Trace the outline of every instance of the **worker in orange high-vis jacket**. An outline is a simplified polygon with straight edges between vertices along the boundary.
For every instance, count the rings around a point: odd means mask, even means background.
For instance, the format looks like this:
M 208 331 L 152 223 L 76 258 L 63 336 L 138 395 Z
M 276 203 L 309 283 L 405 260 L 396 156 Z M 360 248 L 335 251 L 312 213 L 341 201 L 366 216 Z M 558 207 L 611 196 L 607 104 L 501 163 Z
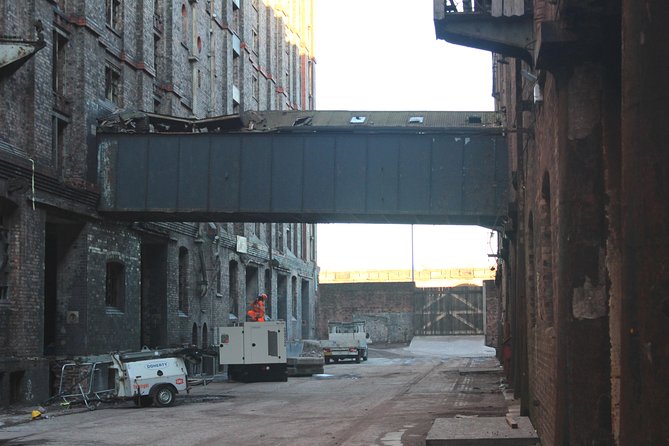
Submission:
M 265 322 L 265 302 L 267 298 L 267 295 L 263 293 L 264 294 L 259 294 L 253 302 L 250 309 L 247 311 L 250 321 L 259 322 Z

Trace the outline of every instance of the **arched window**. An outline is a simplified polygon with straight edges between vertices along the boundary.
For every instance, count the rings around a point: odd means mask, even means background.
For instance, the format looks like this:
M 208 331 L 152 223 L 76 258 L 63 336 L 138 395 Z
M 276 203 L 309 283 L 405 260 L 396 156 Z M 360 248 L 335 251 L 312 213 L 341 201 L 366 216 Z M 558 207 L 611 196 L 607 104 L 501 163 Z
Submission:
M 189 31 L 188 10 L 186 4 L 182 4 L 181 11 L 181 39 L 183 44 L 189 47 L 189 41 L 188 37 L 189 35 Z
M 528 308 L 530 319 L 531 328 L 536 326 L 536 307 L 537 291 L 539 280 L 536 269 L 535 241 L 534 220 L 533 213 L 530 212 L 528 220 L 527 260 L 526 270 L 527 272 L 527 278 Z
M 209 344 L 208 337 L 208 328 L 206 323 L 204 323 L 202 329 L 202 348 L 205 349 L 208 347 L 208 342 Z
M 198 328 L 196 323 L 193 323 L 192 330 L 192 336 L 191 343 L 193 346 L 197 346 L 198 344 Z
M 553 296 L 553 277 L 552 254 L 552 235 L 551 212 L 551 200 L 550 181 L 548 172 L 545 172 L 543 177 L 541 193 L 541 198 L 539 206 L 540 216 L 540 243 L 539 262 L 541 282 L 540 286 L 542 303 L 541 307 L 543 320 L 552 326 L 554 317 Z

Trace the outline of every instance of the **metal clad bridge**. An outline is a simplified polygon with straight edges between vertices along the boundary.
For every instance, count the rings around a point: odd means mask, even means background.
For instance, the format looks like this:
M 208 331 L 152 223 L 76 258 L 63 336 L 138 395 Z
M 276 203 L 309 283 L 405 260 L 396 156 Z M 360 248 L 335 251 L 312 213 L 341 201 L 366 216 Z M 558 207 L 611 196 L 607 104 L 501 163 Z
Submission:
M 507 148 L 500 114 L 491 112 L 260 112 L 249 115 L 198 121 L 178 120 L 146 114 L 102 124 L 98 132 L 101 194 L 100 211 L 118 219 L 137 221 L 226 221 L 415 223 L 420 224 L 472 224 L 491 227 L 500 226 L 507 207 Z

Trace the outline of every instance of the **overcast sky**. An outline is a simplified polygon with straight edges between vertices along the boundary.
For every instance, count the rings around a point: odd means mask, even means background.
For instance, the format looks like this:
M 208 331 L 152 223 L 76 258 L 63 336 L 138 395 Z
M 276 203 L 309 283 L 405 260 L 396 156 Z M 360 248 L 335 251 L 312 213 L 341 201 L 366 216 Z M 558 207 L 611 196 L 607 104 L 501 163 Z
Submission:
M 482 111 L 493 110 L 491 53 L 453 45 L 435 38 L 431 0 L 315 0 L 316 108 L 322 110 L 412 110 Z M 491 237 L 490 230 L 468 226 L 414 226 L 413 232 L 410 225 L 364 225 L 320 224 L 318 228 L 318 262 L 322 270 L 396 269 L 410 269 L 413 263 L 415 268 L 487 267 L 495 263 L 487 254 L 496 252 L 496 245 L 490 245 Z

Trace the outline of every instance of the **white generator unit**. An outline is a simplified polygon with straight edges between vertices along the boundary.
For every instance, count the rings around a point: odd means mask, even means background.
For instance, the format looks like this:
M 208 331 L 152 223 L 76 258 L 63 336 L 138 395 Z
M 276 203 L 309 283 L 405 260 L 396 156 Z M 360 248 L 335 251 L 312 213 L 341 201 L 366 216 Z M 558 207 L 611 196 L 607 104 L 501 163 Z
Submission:
M 219 345 L 219 360 L 221 365 L 227 365 L 229 378 L 236 381 L 247 382 L 274 381 L 287 381 L 287 366 L 285 336 L 285 321 L 267 321 L 265 322 L 245 322 L 234 326 L 217 328 L 217 337 Z
M 115 353 L 111 355 L 112 363 L 110 370 L 115 370 L 115 389 L 114 396 L 124 399 L 133 399 L 137 405 L 146 406 L 153 404 L 160 407 L 172 406 L 179 391 L 188 391 L 187 374 L 184 359 L 180 357 L 170 356 L 168 352 L 162 352 L 158 350 L 146 350 L 141 352 L 129 353 Z

